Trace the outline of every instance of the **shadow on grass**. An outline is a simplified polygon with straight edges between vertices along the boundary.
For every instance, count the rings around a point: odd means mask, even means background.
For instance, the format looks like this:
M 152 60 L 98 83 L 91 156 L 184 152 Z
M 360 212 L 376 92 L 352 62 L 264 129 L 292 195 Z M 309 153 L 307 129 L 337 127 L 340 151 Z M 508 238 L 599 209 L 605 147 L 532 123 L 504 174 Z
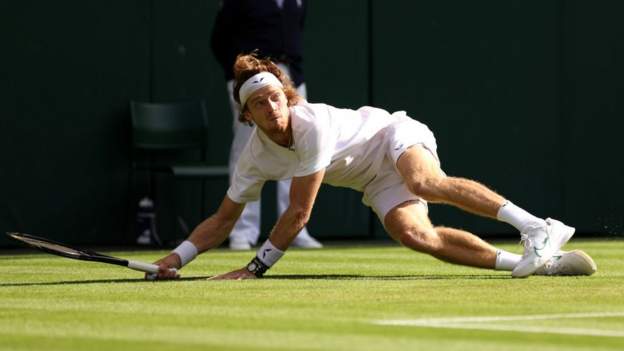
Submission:
M 293 275 L 273 275 L 265 276 L 262 280 L 354 280 L 377 281 L 418 280 L 484 280 L 498 279 L 500 280 L 511 279 L 510 275 L 497 275 L 489 274 L 469 275 L 465 274 L 445 275 L 428 275 L 424 274 L 416 275 L 364 275 L 342 274 L 319 274 L 315 275 L 309 274 L 295 274 Z M 193 276 L 191 277 L 183 277 L 173 280 L 148 281 L 140 278 L 134 279 L 112 279 L 90 280 L 61 281 L 51 282 L 17 283 L 0 283 L 0 287 L 41 286 L 70 285 L 112 283 L 148 283 L 174 281 L 190 281 L 205 280 L 213 276 Z
M 204 280 L 209 278 L 212 276 L 194 276 L 192 277 L 183 277 L 178 279 L 172 280 L 145 280 L 141 278 L 133 279 L 112 279 L 90 280 L 61 281 L 51 282 L 20 283 L 0 283 L 0 288 L 5 287 L 33 286 L 46 286 L 63 285 L 86 284 L 116 283 L 152 283 L 156 282 L 177 281 L 185 281 Z
M 484 274 L 474 275 L 463 274 L 447 275 L 430 275 L 426 274 L 410 275 L 356 275 L 348 274 L 309 275 L 303 274 L 301 275 L 274 275 L 266 276 L 262 279 L 269 280 L 358 280 L 377 281 L 412 280 L 472 280 L 495 279 L 511 279 L 511 276 L 505 275 Z

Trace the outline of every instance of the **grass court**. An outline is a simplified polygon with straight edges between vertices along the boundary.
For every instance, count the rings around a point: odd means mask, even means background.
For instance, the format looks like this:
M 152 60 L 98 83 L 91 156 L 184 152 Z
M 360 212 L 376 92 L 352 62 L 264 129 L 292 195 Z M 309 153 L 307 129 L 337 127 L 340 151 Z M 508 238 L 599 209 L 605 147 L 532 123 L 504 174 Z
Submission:
M 592 277 L 530 277 L 526 279 L 511 279 L 510 273 L 467 268 L 443 263 L 425 255 L 392 245 L 330 246 L 321 250 L 292 250 L 261 280 L 233 281 L 206 281 L 207 277 L 241 267 L 251 259 L 253 253 L 218 250 L 202 255 L 181 271 L 183 279 L 175 281 L 143 282 L 141 273 L 115 266 L 71 260 L 45 254 L 4 251 L 0 256 L 0 350 L 359 350 L 540 350 L 622 350 L 624 344 L 624 241 L 618 240 L 572 240 L 565 249 L 581 248 L 593 257 L 599 270 Z M 115 251 L 108 253 L 116 256 L 152 262 L 166 251 Z M 522 252 L 516 242 L 497 245 L 515 252 Z

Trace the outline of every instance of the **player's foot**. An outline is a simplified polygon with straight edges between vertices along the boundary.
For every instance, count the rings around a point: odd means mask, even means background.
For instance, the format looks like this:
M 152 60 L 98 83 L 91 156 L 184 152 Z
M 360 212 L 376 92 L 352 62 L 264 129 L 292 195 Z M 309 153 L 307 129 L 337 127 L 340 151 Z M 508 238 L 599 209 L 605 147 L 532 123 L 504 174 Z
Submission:
M 152 243 L 151 236 L 149 232 L 150 231 L 146 231 L 138 237 L 137 238 L 136 242 L 140 245 L 151 245 Z
M 230 236 L 229 241 L 229 248 L 232 250 L 240 251 L 249 250 L 251 249 L 251 245 L 248 240 L 244 237 Z
M 561 251 L 554 255 L 546 264 L 535 271 L 534 275 L 586 275 L 588 276 L 594 274 L 597 270 L 597 266 L 591 257 L 582 250 L 574 250 L 569 252 Z
M 318 249 L 323 247 L 323 245 L 318 241 L 312 237 L 308 235 L 298 235 L 293 241 L 290 246 L 293 247 L 308 249 Z
M 546 264 L 572 236 L 574 234 L 575 228 L 564 225 L 562 222 L 549 218 L 547 218 L 544 225 L 531 226 L 520 235 L 525 248 L 521 261 L 516 266 L 512 272 L 512 277 L 518 278 L 522 277 L 526 277 L 532 274 L 541 267 Z

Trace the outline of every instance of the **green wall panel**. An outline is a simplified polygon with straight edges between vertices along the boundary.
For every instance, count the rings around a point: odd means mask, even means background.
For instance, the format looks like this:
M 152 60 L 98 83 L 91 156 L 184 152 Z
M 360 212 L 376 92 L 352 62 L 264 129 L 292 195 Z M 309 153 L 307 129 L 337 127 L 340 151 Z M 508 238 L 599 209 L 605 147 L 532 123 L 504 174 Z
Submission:
M 35 233 L 78 243 L 96 242 L 105 243 L 119 242 L 124 239 L 128 215 L 129 124 L 127 106 L 130 97 L 145 97 L 149 82 L 145 63 L 148 58 L 148 48 L 144 39 L 148 36 L 146 10 L 148 1 L 89 2 L 79 1 L 50 2 L 21 1 L 2 4 L 2 93 L 0 114 L 0 232 L 15 230 Z M 0 234 L 0 246 L 9 242 Z
M 624 167 L 619 161 L 622 107 L 619 99 L 624 77 L 621 60 L 624 26 L 619 17 L 624 5 L 614 1 L 452 1 L 420 2 L 393 0 L 311 0 L 305 31 L 305 67 L 310 101 L 354 108 L 370 103 L 389 110 L 406 110 L 411 116 L 429 125 L 437 136 L 443 167 L 449 174 L 478 179 L 540 216 L 554 216 L 576 225 L 581 233 L 621 233 L 624 229 L 624 203 L 622 195 Z M 190 98 L 205 98 L 210 109 L 209 162 L 226 164 L 231 137 L 231 119 L 221 71 L 210 51 L 209 39 L 218 1 L 135 0 L 105 2 L 3 2 L 0 6 L 3 52 L 0 56 L 0 205 L 0 231 L 20 230 L 83 244 L 133 242 L 134 209 L 138 198 L 145 193 L 145 175 L 130 176 L 131 147 L 128 102 L 132 100 L 171 101 Z M 191 227 L 216 209 L 227 187 L 226 178 L 205 182 L 203 191 L 199 181 L 173 182 L 169 176 L 158 176 L 155 185 L 162 236 L 174 241 L 184 237 L 174 215 L 181 214 Z M 360 202 L 361 194 L 323 185 L 309 227 L 317 237 L 365 237 L 371 234 L 370 223 L 376 223 L 372 234 L 384 236 L 380 224 Z M 434 222 L 473 230 L 481 234 L 512 233 L 514 229 L 442 206 L 430 206 Z M 274 189 L 272 184 L 265 190 L 263 232 L 268 233 L 275 219 Z M 0 247 L 10 244 L 0 235 Z
M 155 0 L 151 3 L 150 42 L 151 54 L 150 61 L 152 78 L 150 90 L 151 101 L 178 101 L 188 99 L 204 99 L 207 105 L 209 125 L 206 155 L 207 161 L 215 165 L 227 165 L 232 129 L 231 115 L 228 104 L 222 70 L 213 56 L 210 47 L 210 37 L 213 24 L 218 8 L 218 1 L 196 1 L 192 0 L 180 1 Z M 176 180 L 171 176 L 161 174 L 156 180 L 152 195 L 156 203 L 159 234 L 164 241 L 171 243 L 181 240 L 186 237 L 178 218 L 182 218 L 191 231 L 205 216 L 216 210 L 227 188 L 227 181 L 225 177 L 202 181 L 190 179 Z M 188 152 L 180 156 L 191 160 L 200 158 L 199 152 Z
M 558 100 L 558 53 L 557 3 L 532 1 L 489 1 L 467 2 L 456 1 L 412 2 L 396 1 L 374 1 L 373 40 L 374 63 L 373 90 L 376 105 L 392 110 L 406 110 L 410 116 L 429 125 L 436 135 L 443 168 L 449 174 L 478 180 L 507 196 L 515 202 L 541 216 L 561 216 L 561 170 Z M 465 214 L 447 207 L 434 205 L 429 208 L 435 223 L 460 227 L 484 233 L 511 232 L 513 228 Z
M 622 137 L 624 109 L 622 102 L 622 93 L 624 89 L 624 66 L 621 61 L 624 54 L 624 27 L 621 15 L 624 11 L 624 3 L 616 1 L 566 1 L 562 10 L 564 17 L 562 28 L 564 41 L 562 47 L 564 58 L 562 69 L 564 76 L 562 100 L 564 145 L 561 151 L 564 175 L 561 179 L 565 191 L 565 211 L 568 216 L 574 218 L 582 232 L 594 233 L 598 232 L 620 237 L 624 234 L 624 165 L 622 161 Z

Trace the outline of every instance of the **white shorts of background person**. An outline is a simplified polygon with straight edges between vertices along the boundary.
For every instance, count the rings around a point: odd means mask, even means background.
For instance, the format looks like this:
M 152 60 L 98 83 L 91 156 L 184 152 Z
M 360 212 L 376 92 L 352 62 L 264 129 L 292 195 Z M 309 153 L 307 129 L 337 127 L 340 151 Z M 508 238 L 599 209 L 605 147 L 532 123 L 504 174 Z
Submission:
M 249 250 L 251 246 L 256 244 L 260 235 L 260 216 L 261 202 L 259 200 L 247 203 L 244 210 L 232 231 L 229 238 L 230 244 L 230 248 L 234 250 Z M 233 116 L 233 139 L 230 152 L 229 161 L 229 173 L 232 175 L 237 162 L 243 149 L 250 137 L 253 130 L 253 127 L 239 121 L 238 119 L 240 112 L 239 106 L 233 98 L 233 87 L 234 81 L 232 80 L 227 82 L 227 90 L 231 109 Z M 287 209 L 289 202 L 289 194 L 291 181 L 290 179 L 277 181 L 277 207 L 278 215 L 280 215 Z M 310 236 L 306 226 L 299 233 L 292 243 L 292 247 L 309 248 L 321 248 L 322 244 Z M 305 82 L 297 87 L 298 94 L 304 98 L 307 98 L 307 92 Z M 277 65 L 290 77 L 290 72 L 287 66 L 282 64 Z

